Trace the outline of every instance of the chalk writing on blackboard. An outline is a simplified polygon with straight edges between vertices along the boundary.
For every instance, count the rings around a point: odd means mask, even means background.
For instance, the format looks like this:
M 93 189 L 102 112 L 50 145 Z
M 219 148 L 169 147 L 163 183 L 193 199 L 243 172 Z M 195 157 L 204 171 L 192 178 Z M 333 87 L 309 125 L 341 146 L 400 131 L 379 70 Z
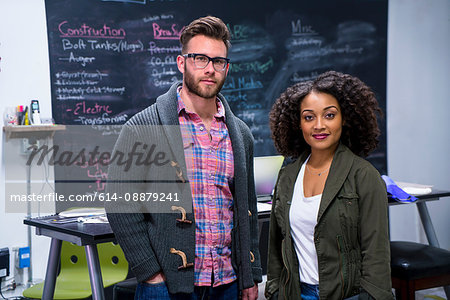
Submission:
M 222 90 L 234 113 L 250 127 L 255 139 L 255 156 L 276 154 L 270 136 L 268 114 L 276 98 L 289 86 L 296 82 L 314 79 L 320 73 L 332 69 L 358 76 L 376 92 L 382 108 L 385 109 L 386 71 L 387 0 L 351 0 L 347 1 L 321 0 L 313 2 L 280 0 L 264 3 L 254 0 L 245 1 L 229 0 L 226 6 L 212 3 L 206 7 L 202 1 L 194 0 L 101 1 L 97 0 L 45 0 L 47 12 L 53 110 L 55 120 L 59 123 L 97 126 L 122 124 L 135 114 L 151 104 L 175 82 L 181 80 L 182 76 L 177 67 L 177 56 L 182 52 L 178 38 L 184 26 L 194 19 L 209 14 L 218 16 L 224 20 L 231 34 L 232 42 L 228 55 L 231 60 L 227 78 Z M 379 152 L 373 154 L 376 159 L 374 164 L 382 173 L 386 168 L 385 125 L 382 121 L 382 134 Z M 114 130 L 106 130 L 110 135 L 116 134 Z
M 125 39 L 126 34 L 125 29 L 121 28 L 113 28 L 105 24 L 100 27 L 92 27 L 84 23 L 78 27 L 73 27 L 68 21 L 64 21 L 59 24 L 58 29 L 60 33 L 60 37 L 77 38 L 75 37 L 94 38 Z
M 170 26 L 166 28 L 157 23 L 153 23 L 152 25 L 154 38 L 156 40 L 174 40 L 178 41 L 182 31 L 184 27 L 183 26 L 180 30 L 178 25 L 174 23 L 170 25 Z

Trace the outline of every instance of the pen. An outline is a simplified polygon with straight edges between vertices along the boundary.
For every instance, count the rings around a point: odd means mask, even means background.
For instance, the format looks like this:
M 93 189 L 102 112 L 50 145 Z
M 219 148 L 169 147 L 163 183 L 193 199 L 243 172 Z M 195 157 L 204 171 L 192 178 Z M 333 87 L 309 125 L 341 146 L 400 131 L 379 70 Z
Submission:
M 26 106 L 23 114 L 22 123 L 21 125 L 31 125 L 29 124 L 28 113 L 28 106 Z
M 50 221 L 60 224 L 64 224 L 69 223 L 78 222 L 78 218 L 74 217 L 76 218 L 69 218 L 57 219 L 53 219 Z

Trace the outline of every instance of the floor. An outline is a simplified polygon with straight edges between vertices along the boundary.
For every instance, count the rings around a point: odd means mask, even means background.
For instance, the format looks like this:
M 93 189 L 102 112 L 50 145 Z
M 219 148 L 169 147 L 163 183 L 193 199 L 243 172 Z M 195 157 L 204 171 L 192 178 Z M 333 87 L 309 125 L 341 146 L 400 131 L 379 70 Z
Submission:
M 418 291 L 416 293 L 416 300 L 447 300 L 445 293 L 442 287 L 436 288 Z M 21 296 L 24 289 L 25 289 L 23 286 L 19 286 L 13 291 L 4 291 L 3 296 L 9 300 L 15 300 L 15 298 Z M 258 300 L 265 300 L 264 294 L 265 280 L 259 284 L 259 295 Z M 17 300 L 21 298 L 16 298 Z

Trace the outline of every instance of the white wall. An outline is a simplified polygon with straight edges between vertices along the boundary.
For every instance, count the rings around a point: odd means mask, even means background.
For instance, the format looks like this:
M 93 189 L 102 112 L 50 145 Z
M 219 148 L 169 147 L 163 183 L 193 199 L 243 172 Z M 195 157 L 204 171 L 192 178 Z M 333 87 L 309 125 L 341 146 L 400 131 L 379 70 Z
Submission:
M 391 0 L 389 4 L 388 31 L 388 76 L 387 99 L 388 163 L 389 176 L 395 180 L 431 184 L 437 188 L 450 190 L 450 54 L 450 0 Z M 426 242 L 416 207 L 395 206 L 390 209 L 391 225 L 391 239 Z M 450 249 L 450 236 L 447 231 L 450 227 L 450 198 L 447 197 L 435 202 L 427 203 L 441 247 Z
M 31 99 L 39 99 L 42 117 L 51 117 L 50 81 L 45 10 L 43 0 L 10 1 L 0 0 L 0 103 L 0 113 L 2 117 L 5 107 L 21 105 L 30 105 Z M 0 247 L 10 247 L 11 262 L 13 258 L 11 247 L 22 247 L 27 245 L 27 226 L 23 225 L 24 213 L 5 214 L 5 152 L 3 130 L 1 134 L 2 145 L 0 152 L 2 158 L 0 168 Z M 32 235 L 32 251 L 34 279 L 44 278 L 48 251 L 50 242 L 49 238 L 36 236 L 33 228 Z M 42 169 L 32 169 L 32 175 L 43 174 Z M 25 272 L 25 281 L 27 277 Z
M 450 87 L 449 83 L 450 75 L 450 0 L 390 0 L 389 5 L 388 48 L 388 84 L 387 93 L 388 157 L 389 175 L 396 180 L 434 184 L 436 188 L 450 189 L 450 117 Z M 3 115 L 4 107 L 22 104 L 28 105 L 31 99 L 39 99 L 43 118 L 51 116 L 50 82 L 44 0 L 0 1 L 0 111 Z M 392 240 L 409 240 L 425 242 L 414 205 L 390 208 Z M 26 226 L 22 224 L 23 214 L 4 214 L 5 195 L 0 192 L 0 247 L 25 246 L 27 241 Z M 450 249 L 450 235 L 446 232 L 450 226 L 450 198 L 428 204 L 441 247 Z M 38 237 L 33 234 L 33 249 L 34 278 L 44 278 L 49 243 L 49 239 L 45 237 Z M 5 180 L 5 165 L 2 146 L 0 150 L 2 157 L 0 168 L 1 191 Z

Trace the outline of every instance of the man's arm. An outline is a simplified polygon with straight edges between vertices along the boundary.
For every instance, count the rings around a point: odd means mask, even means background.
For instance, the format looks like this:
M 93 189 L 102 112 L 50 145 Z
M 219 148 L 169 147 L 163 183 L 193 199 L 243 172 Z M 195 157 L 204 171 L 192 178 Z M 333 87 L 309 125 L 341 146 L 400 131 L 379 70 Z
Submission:
M 254 160 L 253 149 L 254 141 L 249 129 L 246 127 L 249 137 L 250 142 L 249 142 L 246 150 L 247 162 L 248 186 L 248 202 L 249 212 L 250 232 L 250 236 L 251 242 L 250 246 L 253 257 L 251 257 L 252 261 L 252 269 L 253 279 L 255 283 L 259 283 L 262 282 L 262 272 L 260 255 L 259 248 L 259 241 L 258 218 L 257 201 L 256 197 L 254 177 Z M 256 291 L 257 289 L 257 284 L 256 285 Z
M 150 242 L 148 234 L 148 224 L 150 216 L 141 212 L 139 204 L 123 201 L 126 199 L 125 195 L 143 190 L 143 184 L 138 182 L 146 177 L 146 171 L 144 167 L 139 167 L 134 164 L 127 170 L 125 170 L 125 164 L 120 164 L 118 156 L 117 159 L 109 164 L 108 173 L 108 183 L 105 191 L 112 197 L 116 197 L 116 201 L 105 202 L 105 207 L 110 225 L 113 230 L 117 241 L 120 245 L 130 265 L 132 270 L 138 281 L 144 281 L 159 272 L 161 268 L 157 261 Z M 124 125 L 120 135 L 115 145 L 112 158 L 117 153 L 123 153 L 123 162 L 127 158 L 138 140 L 136 132 L 132 126 Z
M 254 159 L 253 150 L 254 140 L 250 132 L 249 135 L 250 142 L 246 152 L 247 159 L 248 189 L 248 200 L 249 214 L 251 247 L 251 251 L 253 255 L 251 258 L 253 279 L 255 283 L 253 287 L 242 290 L 242 300 L 256 300 L 258 297 L 258 283 L 262 282 L 262 272 L 260 255 L 259 248 L 259 239 L 258 216 L 257 203 L 254 178 Z
M 147 222 L 144 214 L 134 213 L 108 213 L 107 216 L 114 233 L 117 241 L 123 250 L 127 260 L 130 264 L 132 270 L 138 281 L 138 282 L 145 281 L 162 270 L 156 258 L 151 246 L 147 231 Z

